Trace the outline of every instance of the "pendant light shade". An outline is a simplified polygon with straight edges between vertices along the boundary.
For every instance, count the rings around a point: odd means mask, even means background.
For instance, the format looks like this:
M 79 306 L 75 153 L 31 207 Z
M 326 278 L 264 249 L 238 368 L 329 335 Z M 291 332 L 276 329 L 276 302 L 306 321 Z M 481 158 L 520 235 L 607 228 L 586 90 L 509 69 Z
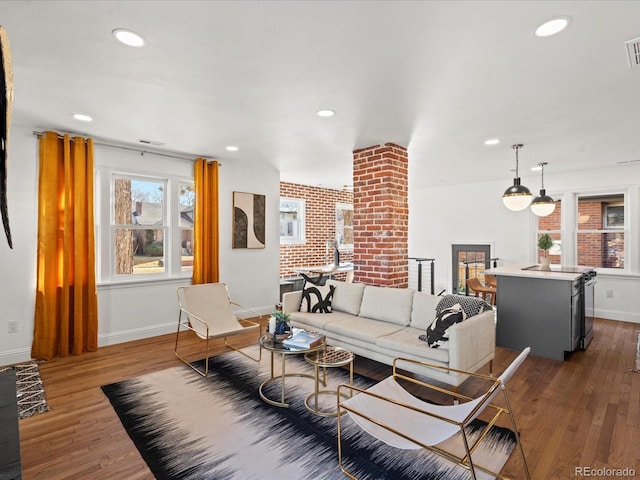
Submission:
M 544 166 L 547 165 L 547 162 L 537 164 L 541 167 L 541 188 L 539 196 L 533 199 L 531 203 L 531 209 L 534 214 L 541 217 L 550 215 L 555 209 L 555 202 L 552 197 L 546 195 L 546 191 L 544 188 Z
M 518 150 L 524 146 L 521 144 L 516 144 L 511 147 L 516 150 L 516 174 L 513 185 L 506 190 L 502 196 L 505 207 L 513 211 L 520 211 L 526 209 L 530 204 L 532 199 L 532 195 L 529 189 L 525 186 L 521 185 L 520 179 L 518 175 Z

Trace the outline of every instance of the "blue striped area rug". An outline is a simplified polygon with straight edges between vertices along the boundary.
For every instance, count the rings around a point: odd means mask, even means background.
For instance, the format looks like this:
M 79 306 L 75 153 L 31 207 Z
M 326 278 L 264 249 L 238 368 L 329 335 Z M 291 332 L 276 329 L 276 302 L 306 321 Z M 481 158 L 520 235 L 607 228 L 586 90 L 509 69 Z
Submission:
M 261 383 L 270 376 L 269 353 L 264 351 L 262 363 L 257 364 L 234 351 L 210 359 L 210 377 L 205 379 L 185 366 L 175 367 L 102 387 L 125 428 L 157 479 L 289 480 L 294 479 L 332 480 L 346 478 L 338 466 L 336 417 L 315 416 L 304 407 L 304 400 L 313 390 L 313 379 L 297 377 L 286 377 L 287 400 L 292 404 L 289 408 L 274 407 L 261 400 L 258 390 Z M 348 415 L 343 415 L 343 450 L 349 470 L 361 479 L 467 480 L 471 478 L 469 472 L 429 452 L 400 450 L 386 445 L 354 426 Z M 514 435 L 510 429 L 494 427 L 473 456 L 476 463 L 499 472 L 515 447 Z M 287 357 L 287 372 L 313 373 L 312 368 L 298 354 Z M 348 373 L 340 369 L 327 369 L 329 388 L 348 381 Z M 264 393 L 270 398 L 278 398 L 280 385 L 274 383 L 265 388 Z M 372 384 L 372 380 L 355 375 L 355 385 L 366 387 Z M 478 471 L 478 479 L 494 478 Z M 276 375 L 280 366 L 279 354 L 275 366 Z

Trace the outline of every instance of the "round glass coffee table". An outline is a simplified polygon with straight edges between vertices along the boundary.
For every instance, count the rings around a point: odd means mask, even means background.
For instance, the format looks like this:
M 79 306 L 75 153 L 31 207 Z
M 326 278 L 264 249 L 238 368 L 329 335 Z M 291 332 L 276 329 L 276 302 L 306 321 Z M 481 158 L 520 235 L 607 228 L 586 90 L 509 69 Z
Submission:
M 337 401 L 334 405 L 335 409 L 323 409 L 319 404 L 319 399 L 320 395 L 329 395 L 338 396 L 337 390 L 320 390 L 319 384 L 322 382 L 325 387 L 326 385 L 326 368 L 349 366 L 349 385 L 353 386 L 353 366 L 354 354 L 348 350 L 340 347 L 326 346 L 325 349 L 307 353 L 305 355 L 305 360 L 309 363 L 314 366 L 315 387 L 314 392 L 307 396 L 305 400 L 305 405 L 308 410 L 316 415 L 327 416 L 338 416 Z M 323 377 L 322 381 L 320 379 L 320 367 L 323 372 Z M 340 395 L 346 398 L 349 398 L 345 395 Z
M 286 358 L 290 355 L 297 355 L 310 353 L 323 350 L 326 346 L 326 336 L 322 343 L 316 346 L 306 349 L 291 349 L 284 346 L 281 341 L 274 343 L 272 334 L 265 334 L 259 339 L 260 347 L 270 351 L 270 378 L 261 383 L 259 390 L 259 394 L 263 401 L 278 407 L 288 408 L 290 404 L 286 401 L 285 392 L 285 377 L 304 377 L 313 379 L 315 376 L 305 373 L 286 373 Z M 267 385 L 278 381 L 280 382 L 280 397 L 278 400 L 267 397 L 263 390 Z M 281 354 L 281 370 L 280 374 L 276 375 L 274 369 L 274 354 Z

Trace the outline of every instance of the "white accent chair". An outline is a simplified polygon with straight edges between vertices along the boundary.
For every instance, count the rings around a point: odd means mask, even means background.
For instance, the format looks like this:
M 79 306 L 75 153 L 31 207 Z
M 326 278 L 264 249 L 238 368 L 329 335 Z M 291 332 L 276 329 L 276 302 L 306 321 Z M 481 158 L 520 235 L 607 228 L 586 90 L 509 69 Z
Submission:
M 226 338 L 251 332 L 256 332 L 256 344 L 260 336 L 260 322 L 244 319 L 245 324 L 240 323 L 231 306 L 236 305 L 244 310 L 252 312 L 261 318 L 259 313 L 242 306 L 235 302 L 231 301 L 226 284 L 222 283 L 209 283 L 177 287 L 177 293 L 180 310 L 174 351 L 177 357 L 202 376 L 207 377 L 209 372 L 210 340 L 224 337 L 224 345 L 256 361 L 261 361 L 261 350 L 258 358 L 252 357 L 241 350 L 229 344 Z M 181 327 L 192 331 L 200 338 L 206 341 L 205 354 L 205 366 L 203 371 L 199 369 L 181 355 L 178 351 Z
M 340 420 L 343 413 L 347 412 L 357 425 L 368 433 L 389 445 L 402 449 L 425 449 L 442 456 L 468 470 L 474 480 L 477 478 L 476 471 L 481 470 L 501 479 L 509 480 L 500 474 L 475 463 L 472 457 L 474 451 L 501 415 L 505 413 L 509 415 L 524 468 L 526 478 L 531 480 L 513 413 L 506 390 L 506 383 L 529 354 L 531 348 L 525 348 L 498 378 L 471 372 L 466 373 L 471 376 L 488 382 L 488 389 L 480 397 L 472 398 L 462 395 L 454 390 L 449 390 L 408 377 L 399 372 L 403 363 L 417 361 L 398 358 L 394 361 L 393 375 L 366 390 L 344 384 L 338 387 L 338 398 L 353 397 L 339 402 L 338 421 L 338 455 L 340 468 L 349 478 L 356 479 L 345 467 L 343 461 L 342 431 L 344 421 Z M 428 389 L 449 395 L 453 398 L 453 405 L 436 405 L 423 401 L 407 391 L 398 380 L 414 389 Z M 491 413 L 487 425 L 479 435 L 469 439 L 465 428 L 485 410 Z M 439 444 L 459 434 L 465 448 L 463 456 L 447 450 Z M 500 407 L 491 403 L 501 391 L 506 406 Z M 449 368 L 432 365 L 433 368 Z

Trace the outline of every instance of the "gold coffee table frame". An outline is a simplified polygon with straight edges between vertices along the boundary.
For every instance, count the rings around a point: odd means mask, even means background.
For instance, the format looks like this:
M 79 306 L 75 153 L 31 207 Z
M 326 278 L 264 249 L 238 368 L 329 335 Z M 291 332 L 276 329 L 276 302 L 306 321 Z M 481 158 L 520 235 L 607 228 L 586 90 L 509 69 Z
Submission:
M 322 350 L 311 352 L 305 354 L 305 360 L 309 363 L 314 366 L 315 374 L 315 390 L 305 400 L 305 407 L 312 413 L 322 416 L 338 416 L 337 401 L 336 404 L 336 410 L 329 411 L 320 409 L 318 403 L 318 399 L 320 395 L 333 395 L 338 396 L 338 390 L 320 390 L 319 385 L 320 382 L 319 373 L 321 367 L 323 370 L 323 378 L 322 383 L 326 387 L 326 368 L 339 367 L 349 365 L 349 374 L 350 372 L 349 384 L 353 387 L 353 366 L 354 354 L 348 350 L 340 347 L 327 346 Z M 348 398 L 352 395 L 341 394 L 344 398 Z M 313 406 L 309 403 L 314 400 Z
M 272 334 L 264 334 L 259 341 L 260 347 L 270 351 L 270 378 L 263 382 L 259 388 L 259 394 L 263 401 L 272 405 L 285 408 L 289 408 L 290 404 L 286 402 L 285 393 L 285 377 L 302 377 L 314 379 L 314 376 L 306 373 L 286 373 L 286 360 L 287 356 L 305 354 L 325 349 L 326 345 L 326 338 L 324 338 L 322 343 L 308 349 L 289 349 L 283 345 L 281 341 L 274 344 Z M 281 393 L 279 401 L 268 398 L 263 392 L 263 388 L 267 385 L 276 381 L 281 381 Z M 274 368 L 274 354 L 281 354 L 281 373 L 275 376 Z

